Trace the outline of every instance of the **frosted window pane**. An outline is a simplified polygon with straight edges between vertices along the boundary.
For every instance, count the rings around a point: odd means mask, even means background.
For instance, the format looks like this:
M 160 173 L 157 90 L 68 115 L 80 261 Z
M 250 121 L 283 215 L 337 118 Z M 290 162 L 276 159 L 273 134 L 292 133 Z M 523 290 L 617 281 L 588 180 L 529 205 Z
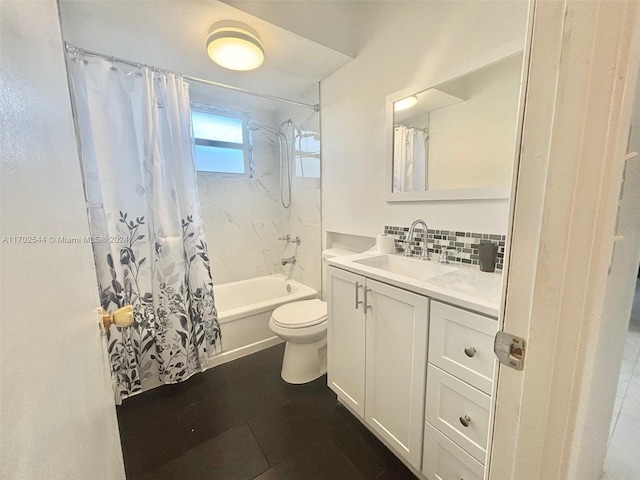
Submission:
M 231 149 L 209 146 L 195 145 L 196 166 L 198 171 L 243 174 L 245 173 L 244 166 L 244 154 L 242 150 L 236 149 Z
M 243 144 L 243 136 L 242 119 L 210 114 L 196 111 L 192 111 L 192 122 L 194 137 L 196 138 L 236 143 Z

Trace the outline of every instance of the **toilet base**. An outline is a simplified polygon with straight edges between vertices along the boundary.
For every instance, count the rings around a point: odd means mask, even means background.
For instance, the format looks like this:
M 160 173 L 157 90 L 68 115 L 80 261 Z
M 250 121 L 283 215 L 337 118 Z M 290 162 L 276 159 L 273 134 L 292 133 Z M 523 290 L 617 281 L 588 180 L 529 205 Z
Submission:
M 294 343 L 287 341 L 286 343 L 281 372 L 281 376 L 284 381 L 291 384 L 301 384 L 310 382 L 325 374 L 327 370 L 327 344 L 326 337 L 318 341 L 309 343 Z

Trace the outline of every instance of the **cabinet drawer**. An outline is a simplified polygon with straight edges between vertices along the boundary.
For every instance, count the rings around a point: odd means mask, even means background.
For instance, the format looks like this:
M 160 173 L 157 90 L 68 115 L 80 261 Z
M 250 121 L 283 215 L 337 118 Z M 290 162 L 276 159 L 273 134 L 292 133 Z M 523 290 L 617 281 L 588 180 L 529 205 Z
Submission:
M 435 365 L 481 390 L 486 393 L 491 394 L 495 362 L 495 355 L 493 351 L 494 338 L 497 331 L 497 321 L 486 317 L 434 301 L 431 305 L 429 343 L 429 362 Z
M 484 464 L 488 437 L 489 421 L 490 397 L 479 390 L 463 382 L 434 366 L 429 363 L 427 371 L 426 410 L 426 420 L 460 446 L 477 460 Z
M 430 480 L 483 480 L 484 468 L 482 464 L 477 461 L 435 428 L 426 422 L 425 426 L 424 445 L 423 466 L 422 473 Z

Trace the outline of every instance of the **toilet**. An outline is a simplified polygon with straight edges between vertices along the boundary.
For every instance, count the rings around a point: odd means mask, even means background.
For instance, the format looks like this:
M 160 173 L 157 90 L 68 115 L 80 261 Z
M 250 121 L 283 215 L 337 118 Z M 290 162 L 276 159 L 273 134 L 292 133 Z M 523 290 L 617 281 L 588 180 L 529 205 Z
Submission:
M 327 370 L 327 303 L 317 298 L 304 300 L 288 303 L 276 308 L 273 312 L 269 322 L 269 327 L 275 334 L 286 342 L 282 365 L 281 376 L 284 381 L 291 384 L 301 384 L 310 382 L 325 374 Z M 331 249 L 323 251 L 323 271 L 325 267 L 325 259 L 345 255 L 350 255 L 356 252 L 341 249 Z
M 326 373 L 327 329 L 327 304 L 321 300 L 317 299 L 297 301 L 282 305 L 273 311 L 269 324 L 270 329 L 286 342 L 285 351 L 282 364 L 281 377 L 287 382 L 293 384 L 300 384 L 312 381 Z

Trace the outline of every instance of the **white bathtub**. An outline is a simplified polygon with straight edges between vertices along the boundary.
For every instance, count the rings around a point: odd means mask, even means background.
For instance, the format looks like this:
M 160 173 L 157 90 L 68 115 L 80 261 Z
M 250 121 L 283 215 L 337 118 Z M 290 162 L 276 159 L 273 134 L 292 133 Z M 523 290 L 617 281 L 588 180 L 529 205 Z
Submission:
M 283 341 L 269 329 L 268 324 L 272 311 L 280 305 L 294 301 L 318 297 L 318 292 L 312 288 L 279 274 L 261 277 L 214 286 L 214 293 L 219 322 L 221 326 L 224 351 L 209 358 L 209 366 L 216 366 L 277 344 Z

